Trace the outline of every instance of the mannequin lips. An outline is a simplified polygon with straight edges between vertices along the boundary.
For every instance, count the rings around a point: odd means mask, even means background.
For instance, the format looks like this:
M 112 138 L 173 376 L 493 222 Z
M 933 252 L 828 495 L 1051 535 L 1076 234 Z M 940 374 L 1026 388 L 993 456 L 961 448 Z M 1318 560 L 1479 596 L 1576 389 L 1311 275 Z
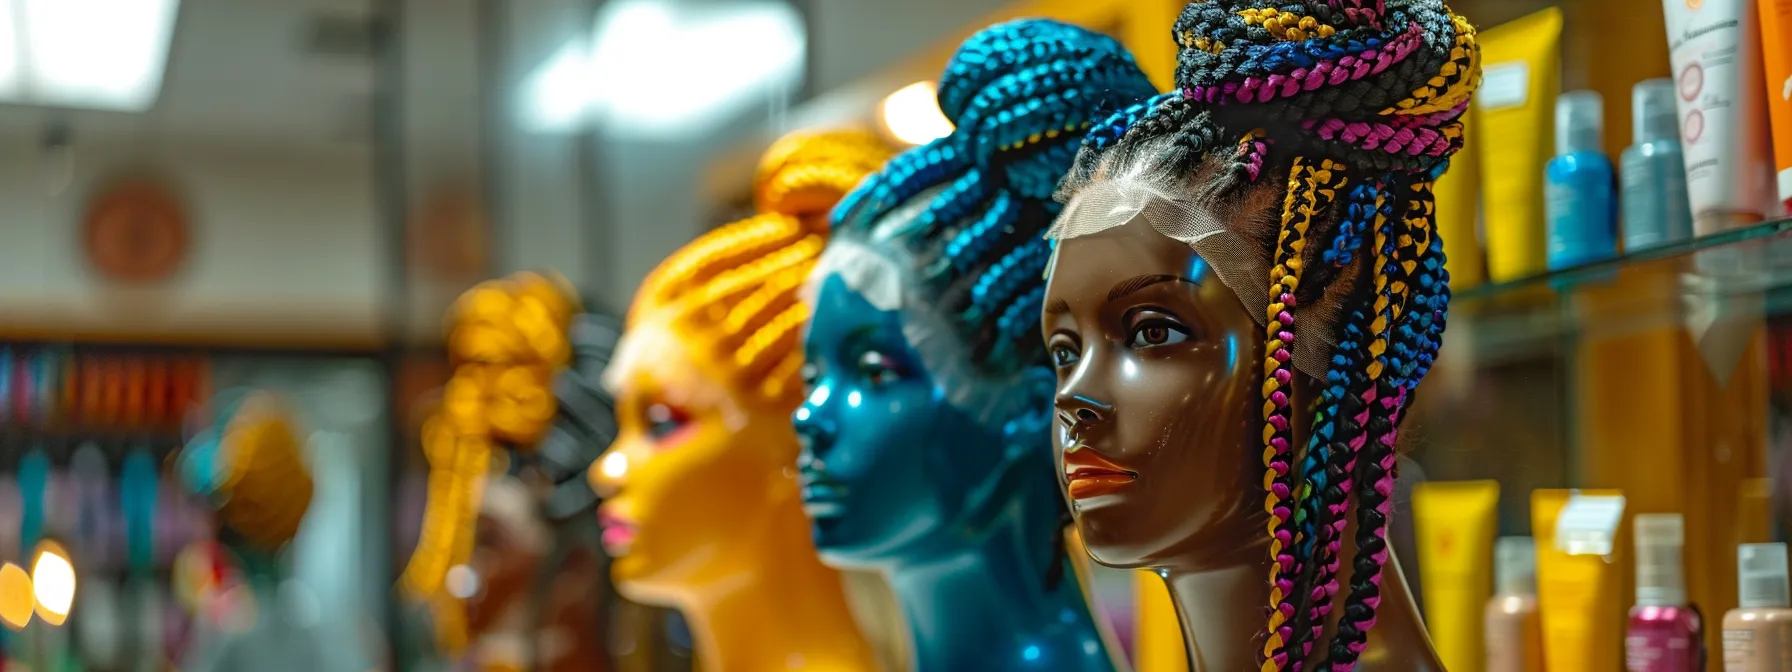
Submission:
M 627 555 L 638 533 L 638 527 L 631 521 L 605 507 L 600 507 L 598 514 L 599 525 L 602 529 L 600 541 L 606 552 L 613 557 L 620 557 Z
M 1076 450 L 1067 450 L 1064 454 L 1064 470 L 1069 498 L 1084 499 L 1114 493 L 1135 482 L 1138 477 L 1137 472 L 1125 469 L 1087 447 Z
M 813 519 L 819 519 L 839 517 L 845 513 L 843 501 L 848 489 L 844 484 L 828 476 L 825 471 L 803 467 L 800 471 L 799 482 L 805 513 Z

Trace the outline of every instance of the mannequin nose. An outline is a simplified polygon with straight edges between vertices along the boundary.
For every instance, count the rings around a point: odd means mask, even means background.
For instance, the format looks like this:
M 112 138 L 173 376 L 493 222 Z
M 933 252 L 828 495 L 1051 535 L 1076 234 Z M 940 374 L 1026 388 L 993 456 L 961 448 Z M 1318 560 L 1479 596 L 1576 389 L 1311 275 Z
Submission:
M 1104 422 L 1112 415 L 1113 406 L 1080 394 L 1060 394 L 1056 401 L 1057 413 L 1060 421 L 1069 426 L 1087 426 Z
M 587 479 L 593 490 L 599 497 L 608 498 L 613 496 L 622 489 L 628 479 L 630 471 L 639 464 L 628 450 L 619 446 L 613 446 L 594 462 L 587 473 Z
M 799 412 L 794 423 L 795 432 L 804 455 L 812 455 L 817 458 L 825 456 L 832 446 L 834 432 L 832 422 L 820 417 L 813 408 L 805 407 L 801 411 L 808 411 L 808 413 Z

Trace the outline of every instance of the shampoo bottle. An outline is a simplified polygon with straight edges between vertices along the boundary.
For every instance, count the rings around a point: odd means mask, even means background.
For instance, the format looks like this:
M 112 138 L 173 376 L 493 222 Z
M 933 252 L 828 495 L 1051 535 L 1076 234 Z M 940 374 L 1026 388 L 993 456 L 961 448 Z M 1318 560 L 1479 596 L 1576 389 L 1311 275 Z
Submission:
M 1687 605 L 1682 560 L 1684 540 L 1684 520 L 1680 514 L 1640 514 L 1633 521 L 1636 556 L 1636 605 L 1630 610 L 1625 639 L 1626 665 L 1628 672 L 1702 672 L 1701 622 L 1697 612 Z
M 1783 543 L 1741 544 L 1738 554 L 1740 606 L 1724 614 L 1722 629 L 1723 667 L 1724 672 L 1780 672 L 1792 670 L 1792 598 L 1788 589 L 1787 545 Z
M 1573 91 L 1558 97 L 1556 113 L 1556 155 L 1545 167 L 1546 225 L 1548 268 L 1553 271 L 1602 260 L 1614 256 L 1616 245 L 1616 214 L 1613 165 L 1601 150 L 1603 104 L 1601 96 L 1594 91 Z
M 1542 645 L 1542 631 L 1536 594 L 1536 554 L 1534 540 L 1530 537 L 1501 537 L 1495 543 L 1495 594 L 1486 607 L 1484 622 L 1486 672 L 1543 672 L 1545 663 Z
M 1623 152 L 1620 162 L 1622 221 L 1624 251 L 1629 252 L 1690 239 L 1692 235 L 1692 219 L 1686 184 L 1683 154 L 1679 140 L 1674 81 L 1668 77 L 1639 82 L 1632 91 L 1633 131 L 1634 144 Z

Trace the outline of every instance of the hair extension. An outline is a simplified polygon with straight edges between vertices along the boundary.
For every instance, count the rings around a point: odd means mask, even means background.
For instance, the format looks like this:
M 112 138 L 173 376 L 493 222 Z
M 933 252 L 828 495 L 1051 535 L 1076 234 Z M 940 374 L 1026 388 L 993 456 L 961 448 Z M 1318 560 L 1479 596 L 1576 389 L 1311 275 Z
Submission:
M 1269 233 L 1238 225 L 1270 258 L 1263 430 L 1264 488 L 1271 548 L 1270 605 L 1260 658 L 1262 670 L 1299 669 L 1322 634 L 1339 590 L 1342 538 L 1353 506 L 1359 523 L 1339 632 L 1325 649 L 1325 669 L 1352 670 L 1375 620 L 1401 411 L 1436 358 L 1449 298 L 1442 245 L 1433 231 L 1430 186 L 1462 143 L 1461 117 L 1481 77 L 1474 28 L 1437 0 L 1290 2 L 1198 0 L 1186 6 L 1173 31 L 1181 52 L 1176 76 L 1180 97 L 1160 96 L 1111 116 L 1089 135 L 1059 199 L 1067 200 L 1099 174 L 1136 174 L 1142 160 L 1150 173 L 1207 177 L 1204 184 L 1189 184 L 1192 196 L 1225 198 L 1271 171 L 1290 171 L 1278 227 Z M 1291 448 L 1290 361 L 1298 302 L 1338 302 L 1341 326 L 1326 366 L 1304 455 Z M 1323 190 L 1310 184 L 1314 166 L 1329 166 L 1330 178 Z
M 801 396 L 799 332 L 809 313 L 796 297 L 808 273 L 822 252 L 826 235 L 825 215 L 846 193 L 883 164 L 891 150 L 875 135 L 854 131 L 793 133 L 773 144 L 762 157 L 753 196 L 759 215 L 712 230 L 674 253 L 646 278 L 628 315 L 631 324 L 650 316 L 672 319 L 704 337 L 712 358 L 725 365 L 734 382 L 772 402 L 792 403 Z M 902 170 L 920 169 L 911 161 L 895 168 Z

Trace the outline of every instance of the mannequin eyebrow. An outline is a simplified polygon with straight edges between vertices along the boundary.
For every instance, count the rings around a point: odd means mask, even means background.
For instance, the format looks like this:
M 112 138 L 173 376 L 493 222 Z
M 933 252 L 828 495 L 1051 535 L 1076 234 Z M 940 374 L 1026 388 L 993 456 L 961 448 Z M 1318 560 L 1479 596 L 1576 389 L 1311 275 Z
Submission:
M 1124 280 L 1113 286 L 1106 300 L 1112 302 L 1150 286 L 1167 282 L 1185 282 L 1193 285 L 1198 284 L 1192 280 L 1179 276 L 1163 274 L 1144 274 Z

